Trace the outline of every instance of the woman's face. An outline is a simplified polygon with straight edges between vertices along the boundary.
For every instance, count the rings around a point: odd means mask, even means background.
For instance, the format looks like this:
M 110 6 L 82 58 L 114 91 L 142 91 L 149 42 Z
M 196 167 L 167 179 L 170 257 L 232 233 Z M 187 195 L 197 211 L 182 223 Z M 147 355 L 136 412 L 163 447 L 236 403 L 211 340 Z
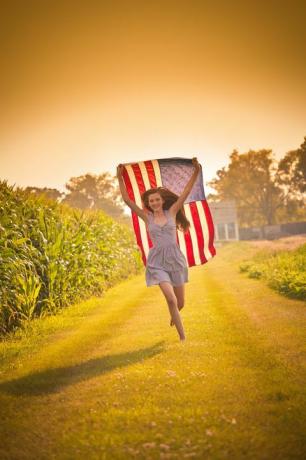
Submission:
M 162 209 L 163 202 L 164 202 L 161 196 L 158 192 L 156 192 L 149 195 L 148 201 L 150 208 L 154 210 L 155 211 Z

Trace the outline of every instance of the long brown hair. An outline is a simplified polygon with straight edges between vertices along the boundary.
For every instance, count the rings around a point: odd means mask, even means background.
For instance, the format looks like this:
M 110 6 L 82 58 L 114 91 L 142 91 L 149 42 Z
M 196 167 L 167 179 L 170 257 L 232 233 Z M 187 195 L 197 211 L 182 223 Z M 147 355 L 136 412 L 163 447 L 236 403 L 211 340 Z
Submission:
M 156 187 L 147 190 L 141 194 L 141 198 L 147 210 L 153 212 L 149 205 L 149 195 L 155 193 L 159 193 L 162 198 L 164 202 L 162 206 L 164 210 L 168 210 L 174 202 L 176 202 L 179 196 L 173 192 L 165 187 Z M 190 222 L 186 217 L 185 212 L 182 206 L 176 214 L 176 225 L 177 229 L 183 231 L 184 233 L 188 232 L 190 226 Z

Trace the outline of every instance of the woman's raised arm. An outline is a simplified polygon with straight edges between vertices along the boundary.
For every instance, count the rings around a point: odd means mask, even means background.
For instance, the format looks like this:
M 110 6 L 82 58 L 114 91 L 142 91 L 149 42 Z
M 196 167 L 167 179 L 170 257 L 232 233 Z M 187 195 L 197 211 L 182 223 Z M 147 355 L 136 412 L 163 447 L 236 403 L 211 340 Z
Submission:
M 176 202 L 175 201 L 169 209 L 169 211 L 175 215 L 184 204 L 185 201 L 191 191 L 196 180 L 201 167 L 196 157 L 192 157 L 192 162 L 195 168 L 193 173 L 191 177 L 185 187 L 183 191 L 179 197 Z
M 120 163 L 117 167 L 117 178 L 119 183 L 119 187 L 122 195 L 122 197 L 125 203 L 127 204 L 127 201 L 130 200 L 124 183 L 122 173 L 123 175 L 123 165 L 121 164 Z
M 117 167 L 117 176 L 119 184 L 119 187 L 124 201 L 134 212 L 146 222 L 147 222 L 147 216 L 144 210 L 141 208 L 134 202 L 129 198 L 123 179 L 122 175 L 123 171 L 123 166 L 124 165 L 120 164 Z

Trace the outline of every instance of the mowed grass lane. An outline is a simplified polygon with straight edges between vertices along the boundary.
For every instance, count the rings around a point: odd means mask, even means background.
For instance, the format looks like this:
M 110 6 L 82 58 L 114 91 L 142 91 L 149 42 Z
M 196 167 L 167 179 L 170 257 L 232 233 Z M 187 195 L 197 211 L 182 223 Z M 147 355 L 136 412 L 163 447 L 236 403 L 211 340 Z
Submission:
M 5 459 L 118 459 L 133 458 L 158 459 L 162 458 L 257 459 L 305 459 L 305 429 L 306 425 L 305 394 L 305 303 L 285 298 L 265 286 L 264 282 L 250 279 L 238 272 L 238 261 L 255 251 L 247 243 L 239 242 L 219 249 L 216 257 L 203 266 L 190 268 L 189 282 L 186 286 L 186 305 L 181 311 L 186 333 L 186 343 L 180 343 L 175 327 L 170 328 L 168 308 L 158 286 L 146 288 L 143 274 L 126 281 L 108 291 L 104 297 L 70 307 L 57 317 L 35 322 L 18 340 L 0 344 L 3 364 L 0 383 L 1 427 L 0 458 Z

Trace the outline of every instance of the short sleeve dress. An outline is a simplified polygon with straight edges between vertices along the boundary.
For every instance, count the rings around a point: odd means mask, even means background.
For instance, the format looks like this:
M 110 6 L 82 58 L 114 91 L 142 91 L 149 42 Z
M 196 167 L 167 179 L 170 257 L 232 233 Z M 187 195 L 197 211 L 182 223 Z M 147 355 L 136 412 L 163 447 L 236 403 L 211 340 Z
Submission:
M 149 286 L 156 285 L 163 281 L 168 281 L 174 286 L 178 286 L 188 282 L 188 268 L 185 256 L 177 243 L 176 236 L 176 223 L 175 219 L 168 210 L 163 210 L 168 221 L 163 225 L 161 225 L 154 223 L 154 216 L 152 212 L 148 212 L 148 232 L 153 245 L 149 250 L 146 265 L 146 285 Z

